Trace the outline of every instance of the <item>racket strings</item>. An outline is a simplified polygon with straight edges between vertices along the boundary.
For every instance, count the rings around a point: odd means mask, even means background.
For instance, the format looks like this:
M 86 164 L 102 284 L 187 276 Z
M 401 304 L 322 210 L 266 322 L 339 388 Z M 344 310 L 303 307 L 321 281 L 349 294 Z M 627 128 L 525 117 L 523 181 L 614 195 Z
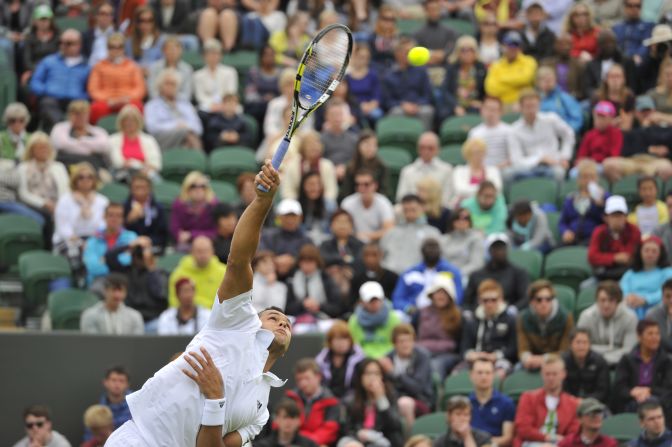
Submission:
M 349 52 L 349 38 L 347 33 L 336 30 L 326 34 L 321 40 L 316 43 L 306 61 L 299 93 L 300 100 L 302 107 L 312 107 L 329 88 L 334 80 L 340 80 L 343 74 L 343 67 Z

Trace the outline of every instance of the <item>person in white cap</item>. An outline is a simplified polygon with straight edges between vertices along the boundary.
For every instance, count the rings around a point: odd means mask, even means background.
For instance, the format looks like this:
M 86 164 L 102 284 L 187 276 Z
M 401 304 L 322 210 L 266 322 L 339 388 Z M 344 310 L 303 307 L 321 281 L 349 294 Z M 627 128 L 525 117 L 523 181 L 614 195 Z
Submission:
M 588 260 L 594 270 L 595 276 L 600 280 L 612 279 L 618 281 L 629 267 L 633 259 L 635 251 L 641 240 L 641 234 L 638 228 L 627 221 L 628 206 L 624 197 L 619 195 L 612 195 L 605 201 L 605 223 L 596 228 L 591 237 L 588 252 Z
M 658 80 L 658 76 L 661 64 L 672 55 L 672 27 L 668 24 L 659 24 L 654 27 L 651 33 L 651 37 L 641 42 L 644 46 L 648 47 L 648 51 L 644 60 L 638 67 L 637 79 L 639 86 L 639 91 L 645 92 L 655 87 Z M 641 16 L 644 21 L 649 20 L 644 13 Z M 646 8 L 642 11 L 645 12 Z
M 305 244 L 312 245 L 312 242 L 308 236 L 301 227 L 303 215 L 302 207 L 298 201 L 293 199 L 285 199 L 280 202 L 276 208 L 276 215 L 279 221 L 279 227 L 269 228 L 264 229 L 260 244 L 260 250 L 270 250 L 276 254 L 274 261 L 276 265 L 278 276 L 284 279 L 294 267 L 300 250 Z

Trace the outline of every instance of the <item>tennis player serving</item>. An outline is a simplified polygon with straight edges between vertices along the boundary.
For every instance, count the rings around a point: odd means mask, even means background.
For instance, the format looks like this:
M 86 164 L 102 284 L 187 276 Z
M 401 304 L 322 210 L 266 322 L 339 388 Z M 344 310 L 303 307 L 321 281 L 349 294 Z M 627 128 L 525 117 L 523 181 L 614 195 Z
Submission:
M 251 303 L 253 274 L 251 263 L 257 248 L 263 223 L 270 208 L 279 183 L 279 175 L 268 160 L 255 179 L 257 196 L 243 213 L 234 233 L 226 272 L 217 293 L 208 323 L 193 339 L 186 348 L 185 354 L 162 368 L 137 391 L 126 398 L 133 418 L 115 431 L 104 445 L 110 447 L 194 447 L 239 447 L 251 441 L 261 430 L 269 418 L 267 407 L 270 388 L 281 386 L 285 383 L 270 372 L 271 367 L 288 349 L 291 339 L 291 326 L 287 317 L 278 308 L 269 308 L 257 315 Z

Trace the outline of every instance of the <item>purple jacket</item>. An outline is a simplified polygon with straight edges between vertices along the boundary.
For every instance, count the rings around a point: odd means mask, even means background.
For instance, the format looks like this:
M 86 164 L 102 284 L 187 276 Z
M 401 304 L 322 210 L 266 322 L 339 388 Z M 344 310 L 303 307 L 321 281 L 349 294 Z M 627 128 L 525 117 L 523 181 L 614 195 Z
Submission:
M 417 344 L 423 347 L 433 354 L 456 352 L 458 346 L 456 340 L 443 330 L 439 312 L 432 304 L 420 310 L 418 322 L 418 333 Z
M 177 240 L 180 231 L 188 231 L 192 233 L 192 240 L 196 237 L 202 235 L 212 239 L 216 234 L 216 223 L 213 217 L 213 209 L 217 202 L 215 201 L 208 203 L 201 211 L 197 213 L 191 210 L 189 204 L 177 198 L 172 206 L 170 228 L 171 235 Z
M 351 389 L 352 380 L 357 364 L 365 358 L 365 356 L 361 348 L 357 345 L 353 345 L 352 353 L 347 360 L 345 378 L 345 386 L 347 389 Z M 328 348 L 323 348 L 316 356 L 315 360 L 320 367 L 322 373 L 323 383 L 329 386 L 332 378 L 331 375 L 331 360 Z

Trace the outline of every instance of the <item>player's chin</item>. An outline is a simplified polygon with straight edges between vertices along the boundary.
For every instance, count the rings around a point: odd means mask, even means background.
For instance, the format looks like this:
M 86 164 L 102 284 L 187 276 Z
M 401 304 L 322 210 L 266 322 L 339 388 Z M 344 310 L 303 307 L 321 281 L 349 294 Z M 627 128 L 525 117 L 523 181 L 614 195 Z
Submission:
M 285 352 L 288 349 L 291 341 L 291 335 L 286 334 L 281 332 L 277 332 L 276 331 L 274 340 L 277 345 L 279 346 L 283 346 L 285 348 Z

